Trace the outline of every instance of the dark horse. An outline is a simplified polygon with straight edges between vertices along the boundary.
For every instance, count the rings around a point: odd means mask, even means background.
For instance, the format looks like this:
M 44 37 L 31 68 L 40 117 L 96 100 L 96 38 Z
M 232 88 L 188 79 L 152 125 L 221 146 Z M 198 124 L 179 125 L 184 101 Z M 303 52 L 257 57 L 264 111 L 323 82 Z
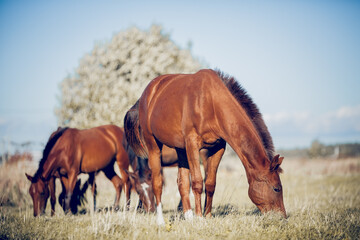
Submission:
M 160 159 L 162 146 L 165 145 L 176 149 L 178 156 L 178 187 L 182 199 L 185 218 L 189 219 L 193 217 L 189 199 L 189 173 L 191 174 L 192 188 L 195 199 L 195 214 L 201 217 L 201 195 L 203 188 L 203 178 L 200 171 L 199 150 L 204 148 L 208 149 L 207 172 L 207 178 L 205 184 L 205 191 L 206 195 L 204 211 L 204 216 L 211 216 L 212 200 L 215 189 L 217 168 L 225 150 L 226 142 L 232 147 L 244 165 L 249 185 L 248 195 L 253 202 L 263 213 L 272 210 L 280 211 L 284 217 L 286 214 L 283 199 L 282 187 L 279 175 L 283 158 L 278 155 L 274 156 L 274 149 L 272 139 L 258 109 L 246 92 L 233 77 L 228 76 L 219 71 L 207 70 L 202 70 L 194 74 L 183 74 L 163 75 L 156 78 L 149 83 L 138 101 L 128 112 L 124 120 L 125 131 L 127 140 L 138 156 L 148 157 L 152 175 L 152 184 L 156 200 L 157 216 L 157 224 L 164 224 L 162 213 L 161 197 L 162 191 L 161 163 Z
M 128 154 L 130 163 L 134 172 L 128 172 L 130 182 L 132 186 L 139 195 L 139 202 L 138 209 L 143 209 L 147 212 L 155 212 L 155 201 L 151 183 L 151 170 L 148 165 L 148 158 L 142 158 L 137 156 L 132 149 L 128 144 L 125 138 L 123 144 Z M 163 167 L 177 166 L 177 155 L 175 150 L 170 148 L 164 147 L 161 158 L 161 162 Z
M 126 142 L 124 145 L 129 157 L 130 163 L 134 171 L 134 173 L 129 172 L 129 178 L 132 186 L 139 195 L 139 201 L 138 210 L 144 210 L 147 212 L 155 212 L 155 199 L 151 182 L 152 181 L 151 174 L 151 170 L 149 167 L 147 158 L 142 158 L 137 156 L 132 149 Z M 178 159 L 177 154 L 175 149 L 163 146 L 161 156 L 161 167 L 174 167 L 178 166 Z M 207 152 L 204 148 L 200 153 L 203 164 L 205 171 L 205 180 L 206 178 L 206 168 Z M 181 198 L 177 208 L 180 212 L 182 209 L 182 203 Z M 165 185 L 165 179 L 162 173 L 163 179 L 163 185 Z
M 123 186 L 125 189 L 126 199 L 128 208 L 130 203 L 130 184 L 127 172 L 129 165 L 129 160 L 126 152 L 122 144 L 124 133 L 122 129 L 114 125 L 107 125 L 94 128 L 81 130 L 73 128 L 62 128 L 52 134 L 44 150 L 42 159 L 40 161 L 38 170 L 33 177 L 26 175 L 32 183 L 28 191 L 32 197 L 34 206 L 34 216 L 44 213 L 47 200 L 49 196 L 49 180 L 51 186 L 57 174 L 60 174 L 61 181 L 65 189 L 64 204 L 63 208 L 66 213 L 70 210 L 70 205 L 73 192 L 76 185 L 77 176 L 81 173 L 89 173 L 94 188 L 94 174 L 99 171 L 103 171 L 108 179 L 113 183 L 116 190 L 116 198 L 113 206 L 118 209 L 120 196 Z M 116 161 L 119 167 L 121 178 L 114 172 L 114 162 Z

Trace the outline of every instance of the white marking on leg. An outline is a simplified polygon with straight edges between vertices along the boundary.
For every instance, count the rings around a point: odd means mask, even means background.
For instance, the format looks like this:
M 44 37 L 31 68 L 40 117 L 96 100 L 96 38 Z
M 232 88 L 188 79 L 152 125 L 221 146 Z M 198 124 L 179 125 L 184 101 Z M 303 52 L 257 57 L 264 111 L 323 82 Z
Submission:
M 187 221 L 188 220 L 193 220 L 193 213 L 191 209 L 187 211 L 184 213 L 184 216 Z
M 157 207 L 157 224 L 160 225 L 165 225 L 165 222 L 163 217 L 162 208 L 162 204 L 160 203 Z

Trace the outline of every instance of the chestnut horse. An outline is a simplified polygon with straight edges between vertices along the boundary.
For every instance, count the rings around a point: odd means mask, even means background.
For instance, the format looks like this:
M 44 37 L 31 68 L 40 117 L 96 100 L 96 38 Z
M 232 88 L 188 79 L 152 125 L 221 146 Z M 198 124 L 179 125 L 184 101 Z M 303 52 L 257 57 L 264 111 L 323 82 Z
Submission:
M 33 177 L 26 175 L 32 183 L 30 187 L 29 192 L 32 197 L 34 206 L 34 216 L 44 213 L 47 200 L 49 196 L 49 189 L 48 184 L 50 180 L 51 186 L 58 172 L 60 174 L 61 180 L 66 193 L 64 199 L 64 212 L 69 212 L 71 198 L 76 184 L 77 176 L 81 173 L 88 173 L 92 175 L 99 171 L 103 171 L 108 179 L 114 184 L 116 191 L 116 198 L 114 204 L 115 209 L 119 207 L 120 194 L 124 185 L 128 208 L 130 204 L 130 184 L 126 170 L 129 168 L 129 160 L 125 150 L 122 145 L 124 133 L 122 129 L 114 125 L 106 125 L 94 128 L 81 130 L 73 128 L 66 128 L 58 129 L 50 138 L 44 150 L 43 157 L 40 161 L 38 170 Z M 117 161 L 122 179 L 114 172 L 114 162 Z M 94 190 L 95 185 L 93 181 L 93 188 Z
M 42 209 L 41 214 L 43 214 L 46 208 L 47 200 L 50 194 L 51 214 L 52 217 L 55 213 L 56 195 L 55 196 L 56 190 L 56 186 L 55 182 L 56 178 L 62 179 L 57 171 L 50 179 L 47 186 L 45 186 L 44 193 L 43 192 L 44 198 L 44 200 L 42 200 L 40 205 L 45 206 L 40 208 Z M 78 206 L 81 206 L 83 201 L 86 201 L 85 195 L 85 191 L 86 191 L 88 187 L 89 181 L 84 184 L 82 188 L 80 188 L 81 180 L 79 179 L 76 184 L 74 190 L 71 200 L 70 207 L 71 212 L 75 215 L 78 211 Z M 64 206 L 62 205 L 66 192 L 63 181 L 61 181 L 62 188 L 62 192 L 59 196 L 58 200 L 61 206 L 64 208 Z M 27 178 L 31 181 L 32 181 L 33 177 L 27 174 L 26 173 Z M 34 202 L 34 206 L 38 204 L 35 204 L 35 200 L 33 198 Z M 37 195 L 36 198 L 38 197 Z M 35 217 L 35 212 L 34 215 Z
M 64 200 L 66 193 L 65 185 L 67 180 L 64 176 L 62 178 L 58 170 L 52 176 L 48 182 L 48 186 L 45 190 L 44 195 L 47 196 L 44 201 L 40 201 L 46 206 L 40 208 L 45 212 L 48 196 L 50 193 L 51 215 L 52 217 L 55 213 L 56 195 L 55 196 L 56 191 L 56 187 L 55 180 L 59 177 L 62 187 L 62 191 L 58 199 L 59 203 L 64 210 Z M 95 174 L 89 174 L 89 178 L 82 188 L 80 188 L 80 182 L 82 181 L 78 180 L 75 186 L 70 205 L 70 209 L 73 214 L 77 214 L 78 206 L 80 206 L 86 197 L 84 195 L 87 189 L 89 184 L 93 187 L 94 209 L 96 208 L 95 193 L 95 187 L 94 178 Z M 48 142 L 50 142 L 53 137 L 59 132 L 65 130 L 60 127 L 55 131 L 53 132 L 49 138 Z M 43 155 L 47 155 L 50 147 L 44 149 Z M 24 174 L 27 176 L 28 180 L 32 181 L 33 177 L 27 174 Z
M 148 164 L 148 159 L 146 158 L 137 157 L 131 148 L 126 142 L 124 145 L 129 157 L 130 163 L 135 173 L 128 172 L 131 184 L 135 189 L 139 196 L 139 202 L 138 209 L 143 210 L 147 212 L 155 212 L 155 199 L 152 187 L 151 181 L 151 170 Z M 174 167 L 178 166 L 178 159 L 177 154 L 175 149 L 163 146 L 161 154 L 161 167 Z M 201 158 L 203 161 L 205 172 L 205 180 L 206 178 L 206 168 L 207 152 L 204 148 L 200 153 Z M 180 212 L 183 208 L 181 198 L 177 208 Z M 165 179 L 163 175 L 163 185 L 165 185 Z
M 190 220 L 193 216 L 189 199 L 189 174 L 191 174 L 192 188 L 195 199 L 195 214 L 201 217 L 201 195 L 203 188 L 203 178 L 200 171 L 199 150 L 204 148 L 208 149 L 207 172 L 207 178 L 205 184 L 205 191 L 206 195 L 204 211 L 204 216 L 211 216 L 212 201 L 216 183 L 216 175 L 219 163 L 225 150 L 226 142 L 232 147 L 242 162 L 245 169 L 249 185 L 248 195 L 253 202 L 263 213 L 272 210 L 280 211 L 284 217 L 286 214 L 283 199 L 282 187 L 279 175 L 281 170 L 279 167 L 283 159 L 280 155 L 273 156 L 274 149 L 271 136 L 256 105 L 245 91 L 234 78 L 226 75 L 219 71 L 207 70 L 201 70 L 194 74 L 172 74 L 160 76 L 151 81 L 145 89 L 138 101 L 128 112 L 131 118 L 125 116 L 124 124 L 127 141 L 138 156 L 148 157 L 152 175 L 152 183 L 157 205 L 157 224 L 164 224 L 162 212 L 161 196 L 162 192 L 161 163 L 160 159 L 162 146 L 166 145 L 176 149 L 178 156 L 178 187 L 182 199 L 185 218 Z

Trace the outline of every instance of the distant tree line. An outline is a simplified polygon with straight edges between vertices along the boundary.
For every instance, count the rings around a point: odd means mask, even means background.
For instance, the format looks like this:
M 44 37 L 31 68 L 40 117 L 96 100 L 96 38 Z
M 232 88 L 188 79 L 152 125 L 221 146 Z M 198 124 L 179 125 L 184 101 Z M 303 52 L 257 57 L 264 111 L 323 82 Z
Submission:
M 311 144 L 309 148 L 285 149 L 280 149 L 279 152 L 285 156 L 290 157 L 294 157 L 313 158 L 311 159 L 320 158 L 327 158 L 338 159 L 354 157 L 360 157 L 360 143 L 349 143 L 337 144 L 327 145 L 322 143 L 318 140 L 314 140 Z

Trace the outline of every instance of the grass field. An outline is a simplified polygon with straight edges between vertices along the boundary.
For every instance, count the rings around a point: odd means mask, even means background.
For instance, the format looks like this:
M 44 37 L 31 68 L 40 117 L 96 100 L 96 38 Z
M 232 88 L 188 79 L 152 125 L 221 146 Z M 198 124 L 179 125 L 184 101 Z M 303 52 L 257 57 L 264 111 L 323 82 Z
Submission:
M 88 213 L 72 216 L 65 216 L 57 204 L 55 217 L 50 217 L 50 205 L 47 210 L 47 216 L 35 218 L 32 215 L 32 202 L 28 191 L 29 183 L 24 174 L 26 172 L 33 174 L 37 168 L 36 164 L 29 162 L 22 162 L 11 165 L 2 165 L 0 169 L 0 239 L 164 239 L 360 239 L 360 159 L 331 160 L 285 159 L 283 165 L 284 172 L 281 176 L 284 192 L 284 201 L 288 216 L 286 220 L 273 213 L 261 215 L 247 195 L 248 184 L 241 162 L 234 156 L 226 155 L 222 161 L 219 169 L 213 207 L 213 219 L 196 218 L 192 221 L 185 221 L 181 213 L 175 211 L 179 198 L 176 183 L 177 168 L 165 168 L 166 183 L 163 193 L 163 200 L 164 216 L 167 222 L 166 226 L 157 227 L 154 214 L 142 214 L 135 211 L 138 198 L 133 191 L 132 195 L 131 210 L 126 212 L 121 211 L 117 212 L 107 211 L 108 207 L 112 205 L 115 194 L 113 187 L 101 174 L 97 176 L 98 192 L 97 204 L 101 211 L 94 214 L 88 211 L 92 205 L 90 193 L 87 193 L 88 203 L 84 208 Z M 124 205 L 124 196 L 121 196 L 121 204 Z

